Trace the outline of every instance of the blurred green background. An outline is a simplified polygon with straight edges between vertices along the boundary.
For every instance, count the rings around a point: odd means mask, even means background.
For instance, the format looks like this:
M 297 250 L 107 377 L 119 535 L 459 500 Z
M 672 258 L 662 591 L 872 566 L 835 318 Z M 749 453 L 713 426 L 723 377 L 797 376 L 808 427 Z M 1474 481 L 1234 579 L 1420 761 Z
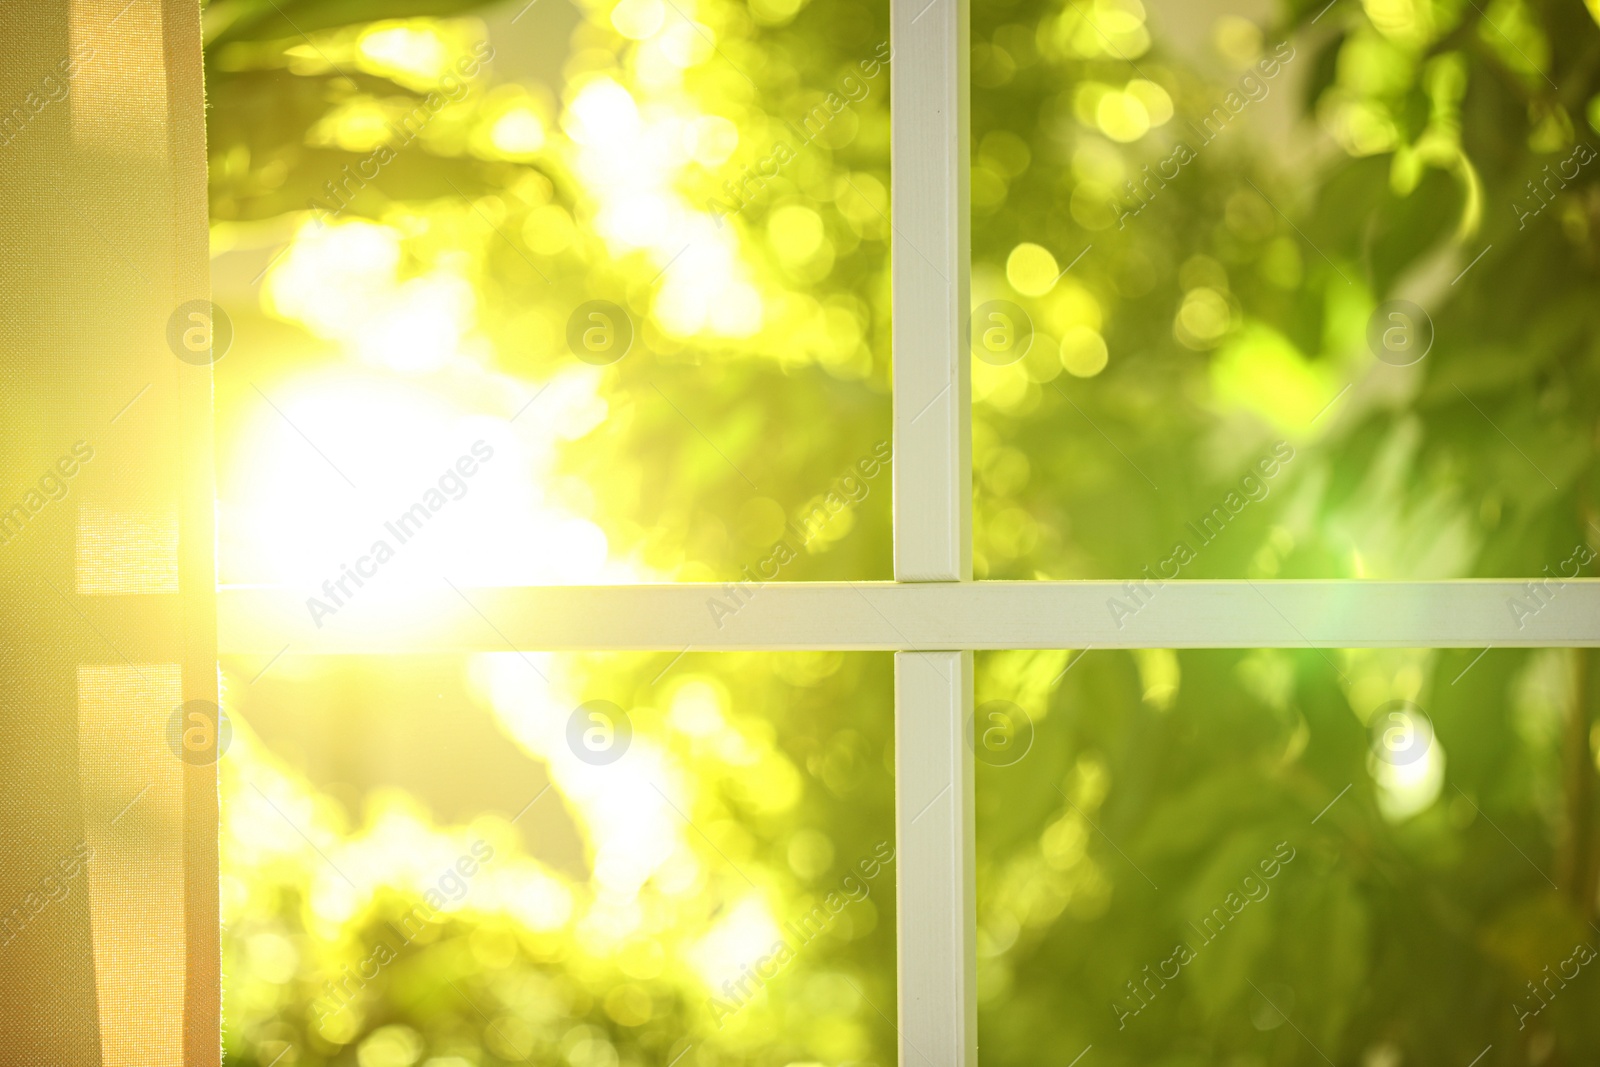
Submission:
M 740 579 L 790 537 L 779 581 L 891 576 L 888 7 L 846 0 L 537 0 L 489 7 L 449 0 L 217 0 L 206 11 L 215 294 L 236 328 L 217 373 L 222 580 L 320 590 L 480 441 L 494 454 L 359 595 L 410 612 L 476 584 Z M 1600 230 L 1600 17 L 1574 0 L 1319 0 L 1312 4 L 1017 0 L 972 9 L 973 302 L 1010 301 L 1031 340 L 974 361 L 975 568 L 979 578 L 1532 578 L 1519 618 L 1594 571 Z M 235 738 L 224 762 L 225 1042 L 229 1063 L 379 1067 L 890 1064 L 895 1057 L 891 668 L 886 655 L 557 655 L 509 650 L 470 657 L 317 658 L 285 651 L 223 664 Z M 996 653 L 978 656 L 979 1051 L 987 1064 L 1452 1065 L 1595 1063 L 1597 840 L 1594 653 L 1497 650 Z M 1150 584 L 1106 605 L 1133 628 Z

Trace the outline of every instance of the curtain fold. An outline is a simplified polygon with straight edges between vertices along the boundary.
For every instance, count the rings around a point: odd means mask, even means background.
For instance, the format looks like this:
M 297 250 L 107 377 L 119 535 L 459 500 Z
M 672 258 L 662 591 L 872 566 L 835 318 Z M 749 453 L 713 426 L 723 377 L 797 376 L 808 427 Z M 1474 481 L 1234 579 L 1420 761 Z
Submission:
M 8 209 L 0 230 L 0 771 L 0 1057 L 7 1064 L 212 1065 L 220 1063 L 220 967 L 217 880 L 217 702 L 209 290 L 200 12 L 197 4 L 157 0 L 15 0 L 0 6 L 0 189 Z

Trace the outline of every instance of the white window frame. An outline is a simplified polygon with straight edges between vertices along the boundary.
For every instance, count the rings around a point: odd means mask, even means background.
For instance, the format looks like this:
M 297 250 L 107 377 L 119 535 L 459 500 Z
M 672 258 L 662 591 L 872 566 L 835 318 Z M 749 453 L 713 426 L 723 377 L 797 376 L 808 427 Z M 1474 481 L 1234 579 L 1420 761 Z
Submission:
M 313 629 L 294 590 L 224 587 L 219 594 L 219 644 L 223 653 L 280 655 L 284 652 L 352 654 L 495 650 L 894 651 L 895 660 L 898 1007 L 899 1061 L 905 1067 L 972 1067 L 976 1062 L 973 752 L 962 736 L 973 707 L 973 649 L 1540 647 L 1600 645 L 1600 579 L 1576 580 L 1533 616 L 1516 619 L 1505 602 L 1527 594 L 1522 581 L 1169 581 L 1120 628 L 1104 606 L 1126 583 L 1098 581 L 972 582 L 971 567 L 970 367 L 965 325 L 969 303 L 969 0 L 891 0 L 894 380 L 894 582 L 769 583 L 736 614 L 714 622 L 704 606 L 717 584 L 482 588 L 443 598 L 429 619 L 367 616 L 361 626 Z

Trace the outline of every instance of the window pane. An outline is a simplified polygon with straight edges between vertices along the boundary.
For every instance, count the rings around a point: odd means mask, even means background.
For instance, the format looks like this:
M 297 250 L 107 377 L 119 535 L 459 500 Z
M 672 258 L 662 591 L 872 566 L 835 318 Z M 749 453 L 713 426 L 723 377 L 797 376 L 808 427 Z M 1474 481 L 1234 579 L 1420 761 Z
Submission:
M 887 654 L 557 656 L 508 652 L 459 657 L 244 659 L 226 664 L 233 701 L 223 763 L 223 880 L 226 1044 L 235 1062 L 483 1064 L 568 1063 L 892 1062 L 894 997 L 894 873 L 891 668 Z
M 1587 103 L 1600 86 L 1576 42 L 1593 39 L 1594 18 L 1577 5 L 1506 9 L 1423 2 L 1395 15 L 1370 4 L 1094 0 L 1064 5 L 973 8 L 974 437 L 979 571 L 990 577 L 1323 577 L 1421 578 L 1592 573 L 1595 396 L 1594 225 L 1587 198 L 1596 136 Z
M 630 0 L 590 10 L 551 0 L 464 18 L 299 28 L 269 11 L 260 25 L 235 22 L 213 42 L 211 89 L 216 299 L 233 325 L 233 344 L 218 366 L 225 581 L 317 585 L 386 539 L 383 526 L 421 504 L 429 531 L 405 557 L 434 556 L 420 581 L 579 582 L 889 577 L 887 4 Z M 463 456 L 474 475 L 450 473 Z
M 980 1038 L 986 1064 L 1033 1064 L 1040 1046 L 1059 1050 L 1065 1063 L 1090 1046 L 1095 1064 L 1471 1063 L 1492 1044 L 1491 1061 L 1589 1062 L 1600 1050 L 1584 981 L 1597 950 L 1594 723 L 1594 650 L 1017 652 L 978 657 L 977 812 Z

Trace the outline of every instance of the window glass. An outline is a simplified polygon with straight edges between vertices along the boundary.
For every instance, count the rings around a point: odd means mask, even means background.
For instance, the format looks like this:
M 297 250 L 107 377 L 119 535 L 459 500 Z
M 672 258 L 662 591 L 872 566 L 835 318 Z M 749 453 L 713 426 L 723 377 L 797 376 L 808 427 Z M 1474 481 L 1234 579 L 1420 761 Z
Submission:
M 1594 409 L 1592 180 L 1596 83 L 1576 42 L 1594 39 L 1595 19 L 1578 6 L 1405 5 L 1165 0 L 1089 0 L 1083 3 L 974 6 L 972 164 L 975 440 L 978 571 L 991 578 L 1261 577 L 1399 578 L 1592 576 Z
M 591 1063 L 892 1062 L 894 1046 L 894 850 L 889 656 L 854 654 L 560 656 L 499 651 L 470 657 L 236 657 L 225 664 L 231 711 L 223 748 L 222 858 L 226 1047 L 239 1062 L 486 1064 L 559 1061 Z
M 1090 1046 L 1095 1064 L 1471 1063 L 1481 1055 L 1562 1063 L 1593 1059 L 1600 1044 L 1586 991 L 1597 952 L 1593 729 L 1593 650 L 1307 650 L 1155 651 L 980 654 L 977 697 L 978 980 L 980 1041 L 986 1064 L 1030 1064 L 1045 1045 L 1069 1062 Z
M 447 564 L 457 584 L 690 580 L 887 578 L 889 497 L 887 4 L 631 0 L 584 7 L 551 0 L 494 7 L 471 17 L 320 24 L 269 13 L 221 28 L 209 47 L 215 293 L 233 338 L 217 367 L 223 580 L 316 586 L 385 540 L 383 525 L 422 503 L 427 529 L 403 554 L 433 584 Z M 462 457 L 482 473 L 452 474 Z

